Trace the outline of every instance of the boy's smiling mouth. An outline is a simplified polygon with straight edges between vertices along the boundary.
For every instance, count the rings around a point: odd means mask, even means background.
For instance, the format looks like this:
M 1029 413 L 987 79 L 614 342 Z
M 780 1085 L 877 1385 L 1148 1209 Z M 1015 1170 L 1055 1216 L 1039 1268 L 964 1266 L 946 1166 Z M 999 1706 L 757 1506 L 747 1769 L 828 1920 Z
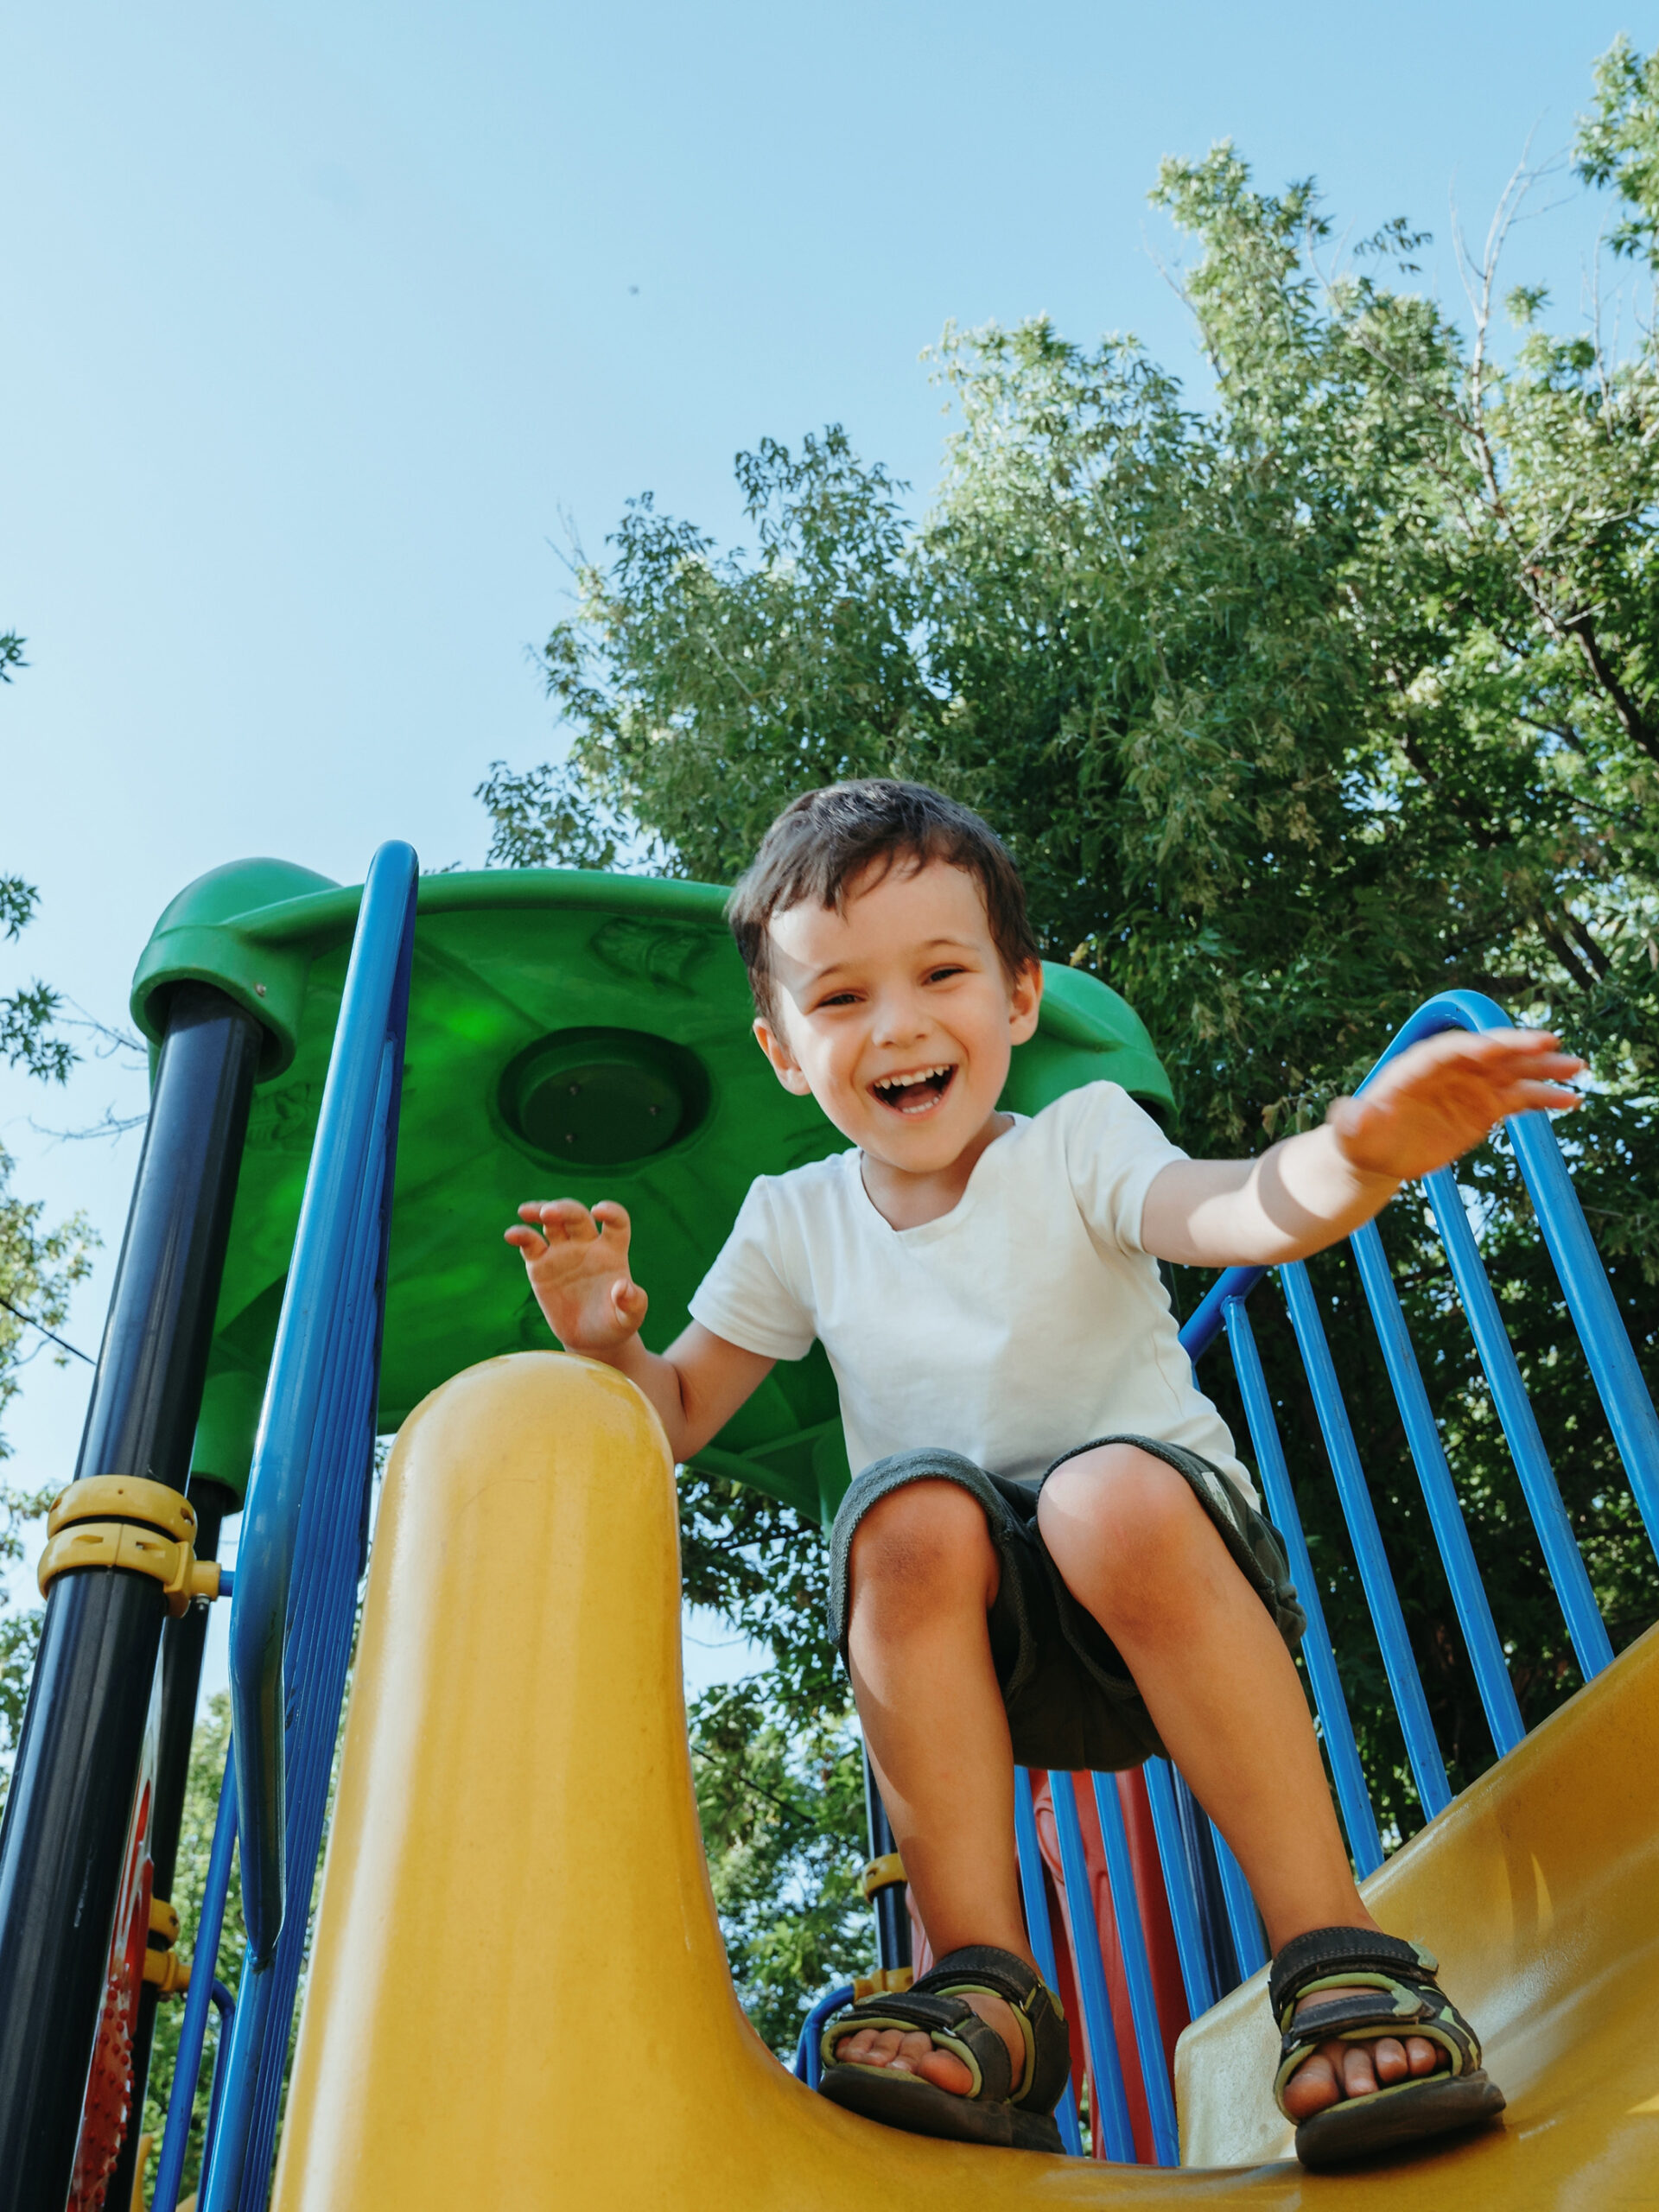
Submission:
M 939 1064 L 932 1066 L 896 1073 L 874 1082 L 868 1086 L 871 1095 L 889 1109 L 906 1116 L 914 1116 L 930 1110 L 945 1096 L 957 1071 L 955 1064 Z

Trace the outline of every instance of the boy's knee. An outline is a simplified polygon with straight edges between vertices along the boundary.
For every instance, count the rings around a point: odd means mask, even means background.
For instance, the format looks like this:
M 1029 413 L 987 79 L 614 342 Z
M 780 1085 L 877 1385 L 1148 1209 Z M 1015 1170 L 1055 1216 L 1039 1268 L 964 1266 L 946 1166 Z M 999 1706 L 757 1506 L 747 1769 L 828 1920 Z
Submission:
M 1185 1478 L 1165 1461 L 1132 1445 L 1111 1444 L 1077 1455 L 1064 1463 L 1044 1484 L 1038 1516 L 1045 1542 L 1065 1574 L 1071 1554 L 1110 1560 L 1114 1580 L 1131 1593 L 1186 1559 L 1194 1542 L 1215 1533 L 1208 1516 Z
M 854 1604 L 876 1586 L 901 1588 L 912 1598 L 968 1592 L 988 1604 L 995 1592 L 998 1564 L 984 1510 L 974 1495 L 957 1483 L 941 1478 L 906 1483 L 878 1500 L 861 1518 L 849 1552 L 849 1584 Z

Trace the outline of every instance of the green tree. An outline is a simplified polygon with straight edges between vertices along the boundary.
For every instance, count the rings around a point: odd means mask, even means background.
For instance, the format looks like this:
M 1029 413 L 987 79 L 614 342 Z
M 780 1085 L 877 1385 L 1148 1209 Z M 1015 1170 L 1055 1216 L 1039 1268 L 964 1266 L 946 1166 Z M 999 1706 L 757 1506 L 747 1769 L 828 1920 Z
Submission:
M 78 1213 L 54 1230 L 41 1229 L 42 1205 L 19 1198 L 10 1189 L 12 1160 L 0 1147 L 0 1422 L 19 1389 L 24 1364 L 44 1350 L 63 1363 L 64 1351 L 54 1349 L 54 1333 L 66 1320 L 70 1291 L 88 1274 L 96 1238 L 86 1217 Z M 60 1002 L 57 994 L 38 981 L 0 1000 L 0 1058 L 38 1077 L 62 1082 L 77 1056 L 67 1041 L 53 1031 Z M 40 1609 L 11 1605 L 0 1581 L 0 1802 L 3 1806 L 22 1717 L 41 1618 Z M 25 1531 L 46 1510 L 52 1491 L 13 1484 L 3 1478 L 10 1449 L 0 1430 L 0 1575 L 16 1567 L 25 1555 Z M 0 877 L 0 942 L 15 942 L 33 915 L 39 898 L 35 888 L 17 876 Z M 23 665 L 22 637 L 0 632 L 0 682 L 10 683 L 12 671 Z
M 1659 342 L 1640 314 L 1621 352 L 1595 323 L 1551 329 L 1541 290 L 1498 288 L 1513 194 L 1470 281 L 1464 327 L 1413 285 L 1422 234 L 1392 220 L 1343 260 L 1313 183 L 1264 193 L 1230 144 L 1165 164 L 1152 198 L 1192 244 L 1184 284 L 1215 392 L 1203 410 L 1130 338 L 1081 346 L 1046 321 L 946 334 L 933 359 L 957 421 L 932 511 L 907 522 L 899 486 L 832 429 L 791 451 L 768 440 L 736 464 L 755 550 L 722 553 L 703 532 L 637 499 L 546 645 L 547 679 L 587 791 L 657 840 L 664 869 L 729 881 L 776 808 L 803 785 L 874 771 L 924 776 L 983 809 L 1022 866 L 1046 952 L 1100 974 L 1145 1018 L 1177 1086 L 1179 1137 L 1193 1152 L 1240 1154 L 1317 1118 L 1426 995 L 1462 985 L 1560 1031 L 1592 1062 L 1593 1095 L 1562 1135 L 1640 1357 L 1657 1373 L 1653 1287 L 1659 1280 Z M 1459 1172 L 1592 1576 L 1618 1644 L 1659 1615 L 1654 1567 L 1504 1146 L 1497 1142 Z M 1425 1211 L 1408 1198 L 1382 1224 L 1529 1721 L 1577 1684 L 1571 1649 Z M 1344 1253 L 1313 1269 L 1454 1788 L 1491 1753 L 1396 1414 Z M 1312 1548 L 1384 1825 L 1402 1836 L 1421 1819 L 1288 1326 L 1269 1289 L 1254 1309 Z M 1659 63 L 1621 43 L 1601 62 L 1574 156 L 1580 181 L 1613 200 L 1612 247 L 1637 270 L 1659 266 Z M 726 1752 L 727 1795 L 710 1829 L 717 1862 L 737 1789 L 848 1717 L 832 1671 L 791 1681 L 785 1670 L 696 1726 L 743 1724 L 757 1768 Z M 804 1861 L 781 1818 L 728 1930 L 770 2033 L 800 2008 L 758 1977 L 833 1870 Z M 741 1620 L 760 1539 L 751 1505 L 705 1495 L 689 1511 L 708 1597 Z M 763 1629 L 779 1657 L 822 1640 L 817 1618 L 785 1601 Z M 854 1794 L 840 1787 L 841 1840 L 840 1880 L 859 1848 Z M 1205 1377 L 1244 1433 L 1221 1361 Z

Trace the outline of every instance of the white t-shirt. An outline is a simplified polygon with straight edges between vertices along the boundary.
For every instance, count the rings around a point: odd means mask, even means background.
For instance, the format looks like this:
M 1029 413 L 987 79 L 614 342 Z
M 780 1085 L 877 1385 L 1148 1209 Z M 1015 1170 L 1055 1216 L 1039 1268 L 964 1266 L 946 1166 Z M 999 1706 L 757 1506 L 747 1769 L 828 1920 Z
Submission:
M 1155 1261 L 1139 1242 L 1145 1193 L 1162 1167 L 1185 1156 L 1117 1084 L 1097 1082 L 1071 1092 L 994 1140 L 976 1164 L 963 1198 L 950 1213 L 913 1229 L 894 1230 L 865 1192 L 857 1148 L 752 1185 L 728 1240 L 690 1304 L 692 1317 L 725 1339 L 769 1358 L 799 1359 L 821 1338 L 836 1378 L 849 1461 L 854 1471 L 897 1452 L 928 1446 L 952 1450 L 1000 1476 L 1034 1479 L 1062 1452 L 1100 1436 L 1133 1433 L 1197 1451 L 1231 1476 L 1253 1502 L 1256 1494 L 1221 1416 L 1196 1385 Z

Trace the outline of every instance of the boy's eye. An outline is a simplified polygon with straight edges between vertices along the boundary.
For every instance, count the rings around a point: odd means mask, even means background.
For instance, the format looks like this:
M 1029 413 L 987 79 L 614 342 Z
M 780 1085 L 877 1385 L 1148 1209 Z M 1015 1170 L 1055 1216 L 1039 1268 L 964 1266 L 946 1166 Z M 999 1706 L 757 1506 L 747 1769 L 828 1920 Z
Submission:
M 925 980 L 929 982 L 945 981 L 966 972 L 964 967 L 959 963 L 942 966 L 928 971 Z
M 856 995 L 849 989 L 828 995 L 818 1002 L 820 1008 L 848 1005 L 855 1002 Z

